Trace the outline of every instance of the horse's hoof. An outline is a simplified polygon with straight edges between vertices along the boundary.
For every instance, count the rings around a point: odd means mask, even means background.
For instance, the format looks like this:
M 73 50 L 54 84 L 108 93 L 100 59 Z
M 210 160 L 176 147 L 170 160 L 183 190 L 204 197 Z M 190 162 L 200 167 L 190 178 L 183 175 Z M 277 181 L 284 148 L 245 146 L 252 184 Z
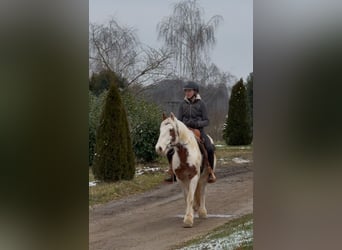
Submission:
M 192 228 L 193 226 L 192 222 L 191 224 L 189 224 L 183 223 L 183 227 L 186 228 Z
M 191 216 L 185 216 L 184 220 L 183 221 L 183 227 L 187 228 L 191 228 L 193 225 L 193 217 Z
M 200 209 L 198 212 L 199 218 L 207 218 L 207 210 L 205 209 Z

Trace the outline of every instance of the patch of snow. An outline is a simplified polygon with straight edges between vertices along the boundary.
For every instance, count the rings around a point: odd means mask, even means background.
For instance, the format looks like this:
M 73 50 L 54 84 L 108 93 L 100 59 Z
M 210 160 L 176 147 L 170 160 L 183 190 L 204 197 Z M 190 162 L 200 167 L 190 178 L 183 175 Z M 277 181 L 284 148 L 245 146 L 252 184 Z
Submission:
M 156 172 L 161 170 L 161 168 L 159 167 L 154 167 L 156 168 L 150 167 L 144 167 L 141 169 L 137 169 L 135 175 L 137 176 L 142 175 L 146 173 Z
M 233 158 L 232 161 L 239 164 L 248 163 L 251 161 L 247 160 L 241 158 L 235 157 L 237 158 Z
M 89 182 L 89 187 L 96 186 L 96 185 L 98 181 L 93 181 Z
M 215 250 L 233 250 L 240 246 L 242 244 L 246 242 L 251 242 L 253 239 L 253 229 L 247 230 L 241 230 L 241 226 L 239 226 L 235 232 L 225 237 L 211 240 L 207 242 L 200 242 L 202 243 L 192 245 L 188 247 L 181 248 L 180 250 L 194 250 L 198 249 Z M 247 223 L 245 223 L 246 226 L 252 224 L 252 220 Z
M 234 215 L 224 214 L 209 214 L 208 213 L 207 218 L 229 218 L 233 216 Z M 176 217 L 181 218 L 185 217 L 184 216 L 184 214 L 182 215 L 178 215 L 180 214 L 176 215 Z M 199 218 L 198 214 L 197 214 L 193 216 L 196 218 Z
M 136 170 L 136 171 L 135 175 L 138 176 L 144 174 L 144 172 L 140 169 Z

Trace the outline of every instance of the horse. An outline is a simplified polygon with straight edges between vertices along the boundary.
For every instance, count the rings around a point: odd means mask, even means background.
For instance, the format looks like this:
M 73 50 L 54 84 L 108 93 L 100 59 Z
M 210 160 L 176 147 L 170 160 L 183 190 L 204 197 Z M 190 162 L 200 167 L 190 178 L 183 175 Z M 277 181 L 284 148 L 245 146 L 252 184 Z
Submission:
M 188 128 L 184 123 L 177 119 L 171 111 L 170 118 L 163 114 L 163 120 L 160 126 L 160 134 L 155 149 L 158 154 L 166 155 L 169 150 L 174 149 L 174 153 L 172 159 L 172 170 L 181 186 L 184 196 L 186 204 L 186 208 L 183 223 L 184 227 L 188 228 L 193 226 L 194 216 L 194 211 L 198 212 L 199 218 L 207 218 L 207 210 L 205 206 L 205 198 L 206 186 L 209 173 L 208 166 L 210 169 L 206 155 L 202 155 L 198 142 L 193 131 Z M 214 154 L 214 163 L 213 170 L 215 170 L 216 162 L 216 157 Z M 201 174 L 201 165 L 205 166 Z M 212 143 L 213 143 L 212 139 L 208 136 Z

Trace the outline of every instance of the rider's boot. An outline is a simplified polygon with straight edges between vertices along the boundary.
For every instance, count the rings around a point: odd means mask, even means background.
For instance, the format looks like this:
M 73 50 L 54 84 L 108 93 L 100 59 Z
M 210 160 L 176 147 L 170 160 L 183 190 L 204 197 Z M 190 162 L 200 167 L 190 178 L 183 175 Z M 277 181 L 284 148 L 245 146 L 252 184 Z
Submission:
M 208 181 L 206 182 L 211 183 L 217 182 L 216 181 L 216 177 L 213 170 L 210 166 L 208 166 L 208 170 L 209 174 L 208 177 Z
M 212 152 L 211 156 L 209 153 L 208 158 L 208 164 L 209 162 L 208 171 L 209 172 L 208 179 L 208 183 L 212 183 L 216 182 L 216 177 L 214 173 L 213 167 L 212 167 L 214 163 L 214 156 Z
M 172 170 L 172 166 L 170 163 L 168 173 L 170 176 L 171 177 L 166 178 L 165 181 L 168 182 L 174 182 L 176 181 L 176 177 Z
M 174 153 L 174 151 L 172 148 L 171 150 L 167 152 L 167 156 L 169 164 L 169 167 L 168 174 L 171 176 L 167 178 L 164 180 L 167 182 L 172 182 L 172 183 L 176 181 L 176 177 L 174 173 L 173 174 L 172 165 L 172 157 Z

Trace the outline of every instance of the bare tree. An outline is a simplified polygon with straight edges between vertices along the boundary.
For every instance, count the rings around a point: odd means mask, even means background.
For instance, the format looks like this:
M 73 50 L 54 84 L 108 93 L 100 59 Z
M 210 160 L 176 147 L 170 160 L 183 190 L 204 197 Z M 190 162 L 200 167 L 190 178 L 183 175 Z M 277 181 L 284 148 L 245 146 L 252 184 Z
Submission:
M 149 84 L 159 80 L 170 75 L 170 72 L 172 72 L 169 60 L 170 56 L 170 52 L 162 49 L 158 50 L 147 47 L 143 47 L 139 41 L 134 29 L 119 25 L 113 18 L 106 25 L 90 24 L 89 37 L 89 53 L 90 65 L 95 72 L 105 69 L 112 71 L 124 78 L 127 79 L 128 86 L 134 83 L 141 84 Z
M 210 18 L 209 22 L 205 22 L 202 17 L 203 15 L 203 11 L 198 5 L 196 0 L 188 0 L 175 4 L 172 15 L 164 18 L 157 26 L 158 34 L 158 39 L 162 39 L 165 43 L 166 47 L 172 51 L 175 63 L 175 67 L 174 69 L 180 77 L 191 78 L 189 79 L 197 80 L 197 74 L 201 64 L 209 55 L 209 49 L 212 48 L 216 41 L 215 36 L 215 31 L 221 20 L 223 20 L 222 16 L 216 15 Z
M 201 65 L 200 63 L 197 73 L 197 78 L 199 83 L 204 86 L 207 85 L 212 85 L 223 84 L 228 86 L 234 84 L 236 79 L 237 78 L 230 73 L 228 72 L 221 71 L 219 67 L 213 63 L 208 64 L 202 63 Z
M 107 25 L 100 24 L 90 24 L 89 40 L 90 52 L 89 50 L 90 58 L 94 62 L 96 69 L 107 69 L 122 75 L 129 75 L 130 67 L 135 64 L 138 53 L 137 49 L 139 42 L 134 30 L 129 28 L 120 26 L 114 19 L 111 19 Z
M 148 83 L 153 83 L 161 80 L 165 78 L 172 77 L 172 73 L 170 61 L 171 56 L 170 52 L 163 49 L 157 50 L 150 47 L 145 48 L 141 48 L 141 56 L 137 59 L 135 67 L 135 72 L 129 80 L 128 84 L 136 83 L 139 78 L 139 84 Z

